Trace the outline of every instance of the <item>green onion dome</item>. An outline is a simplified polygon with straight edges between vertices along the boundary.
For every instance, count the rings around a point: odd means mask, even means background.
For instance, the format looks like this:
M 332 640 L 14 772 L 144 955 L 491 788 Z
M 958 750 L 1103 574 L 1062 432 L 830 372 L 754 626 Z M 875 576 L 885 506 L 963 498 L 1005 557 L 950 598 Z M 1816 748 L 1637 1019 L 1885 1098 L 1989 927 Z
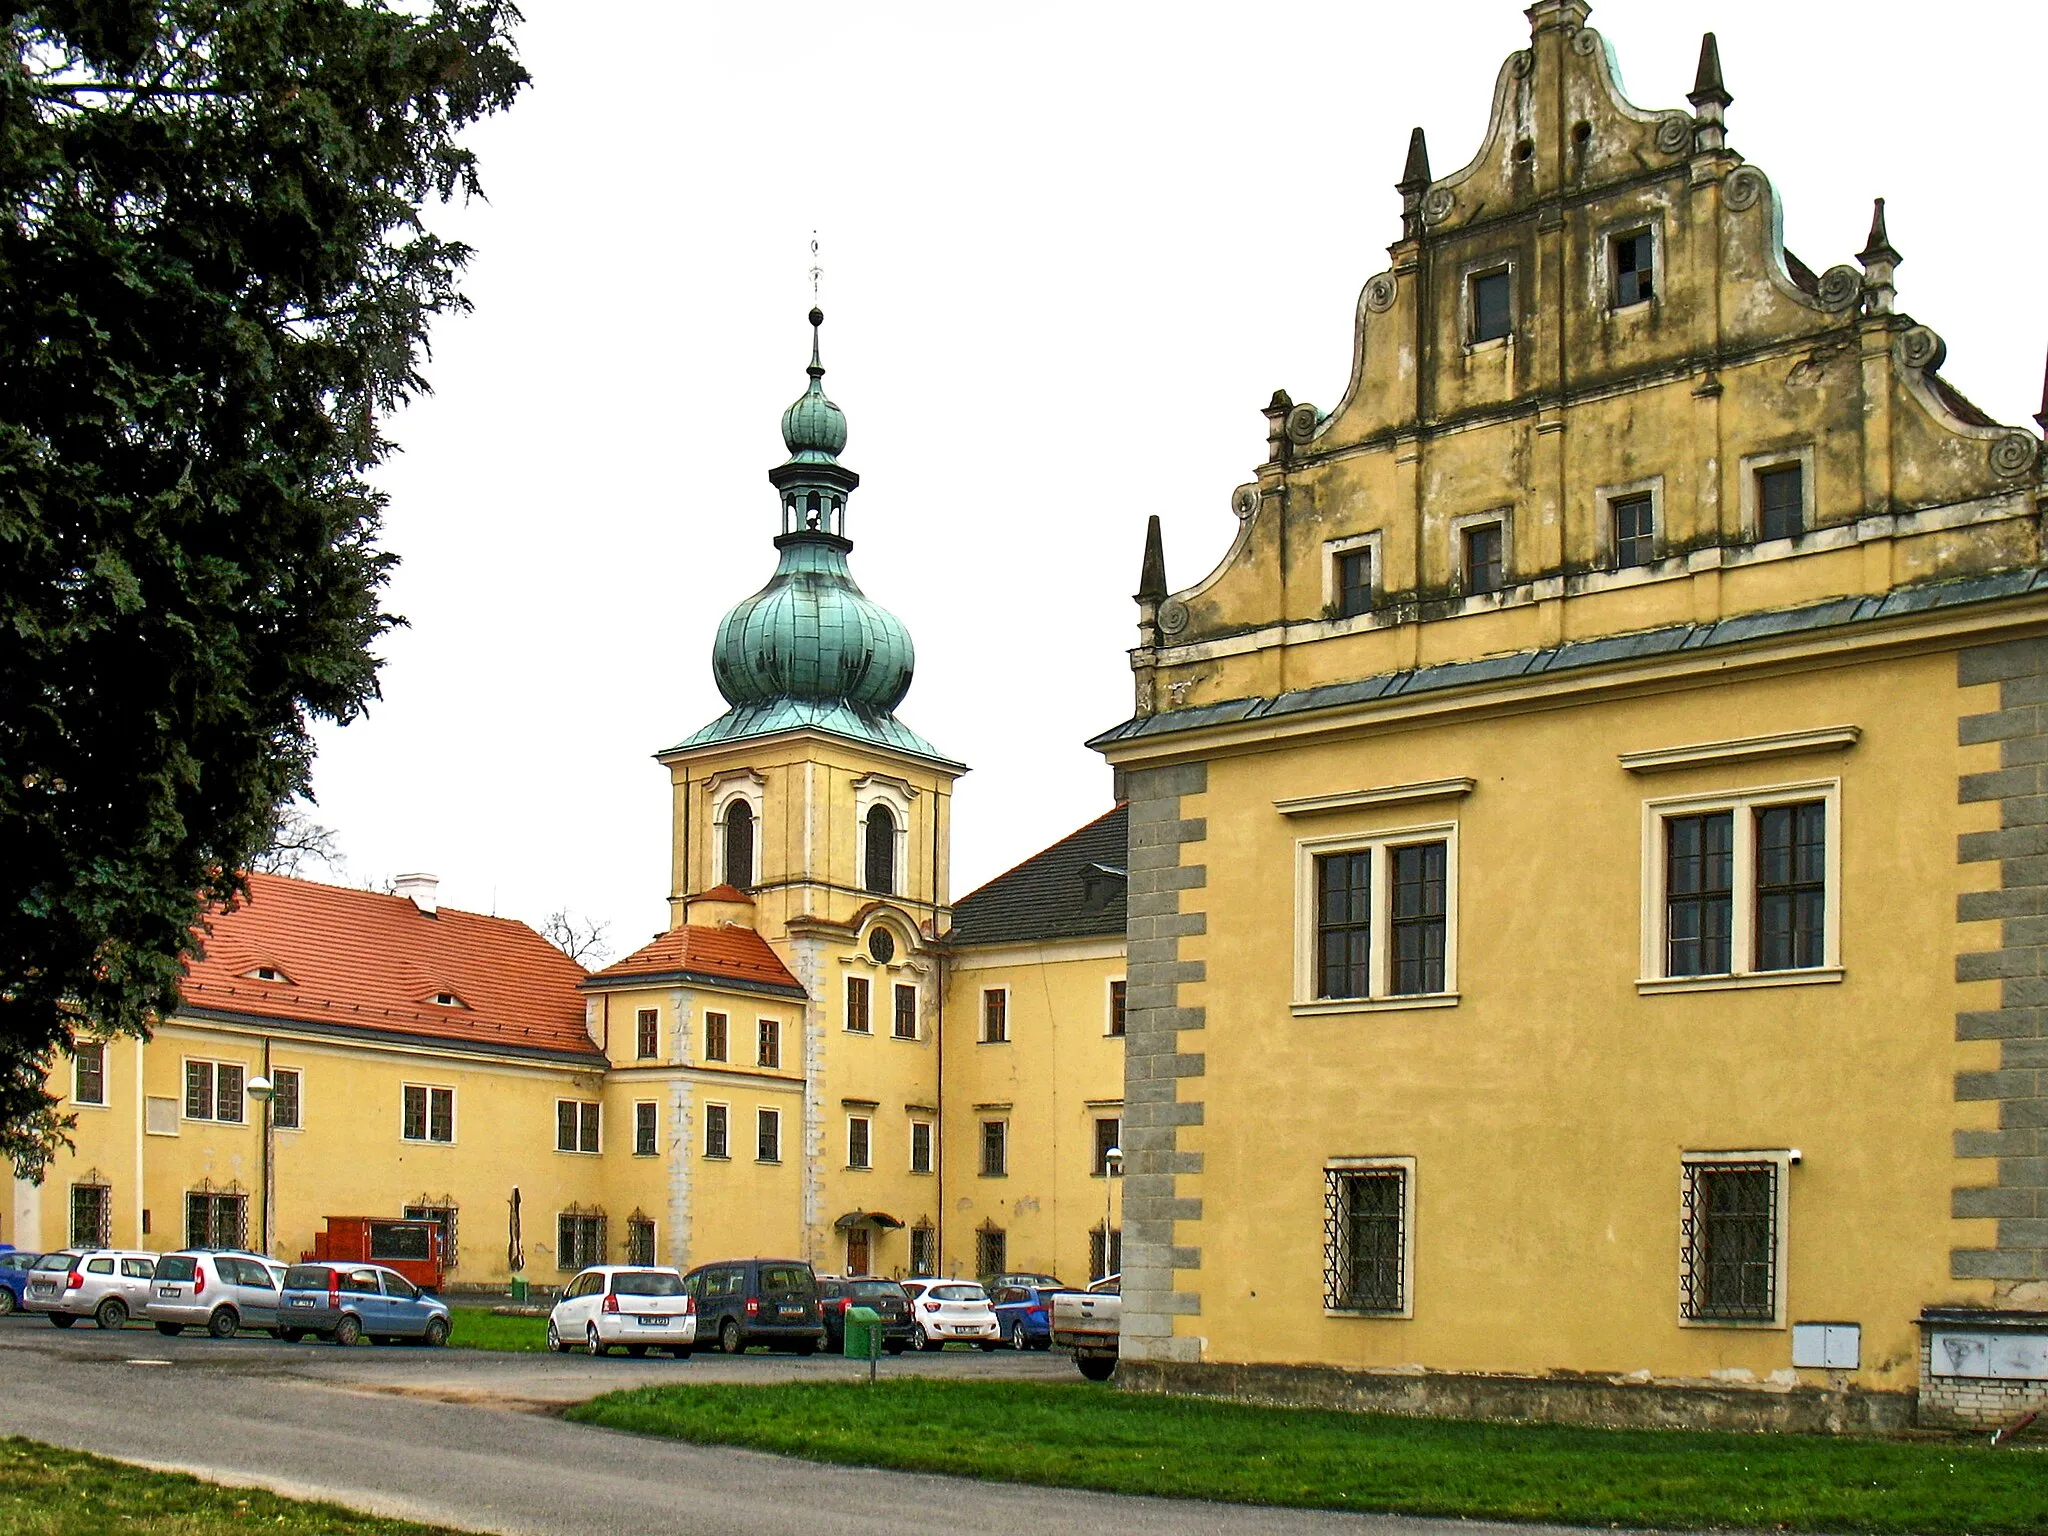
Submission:
M 844 448 L 847 440 L 847 423 L 843 411 L 824 394 L 822 387 L 823 368 L 819 359 L 817 333 L 823 319 L 822 312 L 815 308 L 809 314 L 814 330 L 814 354 L 809 368 L 810 382 L 805 393 L 784 412 L 781 424 L 782 436 L 793 462 L 813 462 L 832 459 Z
M 717 632 L 713 660 L 714 679 L 722 695 L 733 705 L 765 703 L 778 698 L 847 703 L 887 714 L 906 696 L 914 675 L 914 649 L 903 622 L 862 593 L 846 565 L 847 540 L 826 533 L 791 533 L 777 540 L 781 560 L 766 587 L 728 611 Z

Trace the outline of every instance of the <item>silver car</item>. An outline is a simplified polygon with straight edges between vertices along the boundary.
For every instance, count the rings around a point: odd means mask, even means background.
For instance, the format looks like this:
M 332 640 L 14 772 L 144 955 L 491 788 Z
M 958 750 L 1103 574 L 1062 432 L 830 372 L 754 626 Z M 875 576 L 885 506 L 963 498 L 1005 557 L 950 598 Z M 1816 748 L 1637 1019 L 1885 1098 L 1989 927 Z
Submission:
M 24 1300 L 26 1311 L 45 1313 L 56 1326 L 65 1327 L 90 1316 L 102 1329 L 120 1329 L 133 1317 L 141 1315 L 148 1301 L 158 1255 L 147 1251 L 99 1249 L 46 1254 L 30 1272 Z
M 164 1335 L 178 1335 L 187 1327 L 204 1327 L 214 1338 L 231 1338 L 242 1328 L 276 1331 L 284 1266 L 259 1254 L 243 1251 L 185 1250 L 159 1258 L 143 1313 Z

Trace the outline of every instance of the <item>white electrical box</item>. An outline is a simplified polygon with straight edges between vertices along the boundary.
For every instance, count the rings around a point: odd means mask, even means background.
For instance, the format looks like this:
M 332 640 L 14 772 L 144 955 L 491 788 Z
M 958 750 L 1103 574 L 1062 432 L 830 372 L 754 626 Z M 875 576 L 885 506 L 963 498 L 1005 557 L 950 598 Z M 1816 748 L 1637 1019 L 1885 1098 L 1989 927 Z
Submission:
M 1795 1323 L 1792 1328 L 1792 1364 L 1796 1367 L 1854 1370 L 1860 1368 L 1860 1325 L 1852 1323 Z

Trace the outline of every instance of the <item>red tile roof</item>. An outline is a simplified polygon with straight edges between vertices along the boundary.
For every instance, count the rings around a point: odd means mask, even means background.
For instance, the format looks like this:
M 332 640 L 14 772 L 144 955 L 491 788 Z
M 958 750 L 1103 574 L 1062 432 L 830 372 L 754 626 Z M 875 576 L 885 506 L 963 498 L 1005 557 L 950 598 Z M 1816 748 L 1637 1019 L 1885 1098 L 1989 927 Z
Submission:
M 522 922 L 444 908 L 430 916 L 406 898 L 272 875 L 251 874 L 248 902 L 211 916 L 202 957 L 190 963 L 183 991 L 186 1008 L 456 1043 L 474 1047 L 592 1057 L 598 1054 L 584 1027 L 584 1004 L 576 990 L 585 970 Z M 264 966 L 284 972 L 285 981 L 265 982 L 249 974 Z M 437 993 L 452 993 L 463 1006 L 435 1004 Z
M 590 977 L 585 985 L 663 978 L 732 984 L 743 990 L 772 991 L 800 998 L 808 995 L 769 944 L 755 930 L 730 925 L 710 926 L 689 925 L 672 929 L 639 950 Z

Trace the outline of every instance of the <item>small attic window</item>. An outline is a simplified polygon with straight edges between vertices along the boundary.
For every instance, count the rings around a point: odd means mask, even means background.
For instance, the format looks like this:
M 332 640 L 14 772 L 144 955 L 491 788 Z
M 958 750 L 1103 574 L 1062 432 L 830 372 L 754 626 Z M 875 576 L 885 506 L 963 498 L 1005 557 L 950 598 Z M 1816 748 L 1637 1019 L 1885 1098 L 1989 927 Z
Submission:
M 276 967 L 268 965 L 261 965 L 244 974 L 246 978 L 271 983 L 289 983 L 291 979 L 286 973 Z
M 432 994 L 429 1000 L 434 1005 L 453 1008 L 465 1008 L 469 1006 L 456 994 L 449 991 L 442 991 Z
M 1612 265 L 1614 285 L 1613 308 L 1622 308 L 1649 301 L 1654 297 L 1654 252 L 1652 232 L 1646 228 L 1615 235 L 1611 241 Z

